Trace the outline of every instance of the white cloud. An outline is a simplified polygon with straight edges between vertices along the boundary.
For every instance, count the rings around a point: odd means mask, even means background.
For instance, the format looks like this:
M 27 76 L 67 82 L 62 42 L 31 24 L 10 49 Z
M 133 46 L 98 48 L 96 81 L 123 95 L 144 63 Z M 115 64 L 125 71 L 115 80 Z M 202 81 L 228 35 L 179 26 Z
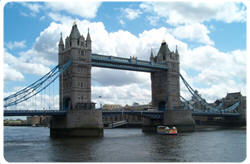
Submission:
M 22 11 L 21 12 L 20 11 L 21 15 L 26 16 L 30 16 L 34 17 L 39 13 L 43 6 L 43 5 L 37 3 L 29 2 L 30 3 L 25 2 L 21 4 L 23 5 L 23 6 L 28 8 L 30 11 L 29 13 L 26 13 Z
M 120 10 L 124 13 L 123 14 L 127 19 L 132 20 L 133 20 L 139 17 L 142 13 L 141 11 L 137 9 L 125 8 L 126 9 L 122 9 Z
M 10 52 L 5 51 L 4 56 L 4 63 L 6 64 L 5 67 L 6 68 L 5 71 L 6 77 L 9 77 L 5 80 L 13 80 L 17 78 L 19 79 L 23 79 L 22 77 L 22 73 L 25 73 L 37 75 L 41 76 L 44 75 L 50 71 L 50 69 L 42 64 L 43 63 L 36 63 L 28 61 L 21 57 L 16 57 L 9 53 Z M 7 73 L 12 72 L 9 74 Z M 9 76 L 14 76 L 12 77 Z
M 123 27 L 125 24 L 125 22 L 121 19 L 120 18 L 119 22 Z
M 176 37 L 180 39 L 187 39 L 191 41 L 197 42 L 210 45 L 214 45 L 214 42 L 210 39 L 208 35 L 210 32 L 205 25 L 199 23 L 196 23 L 192 24 L 188 24 L 181 26 L 179 26 L 173 29 L 173 33 L 172 34 Z
M 172 25 L 176 25 L 188 23 L 199 23 L 207 21 L 214 20 L 222 21 L 227 23 L 238 22 L 242 22 L 246 20 L 246 9 L 244 5 L 243 7 L 243 3 L 233 2 L 196 2 L 192 1 L 194 2 L 146 2 L 141 4 L 140 7 L 142 9 L 146 12 L 151 12 L 149 13 L 155 14 L 166 19 L 166 22 Z
M 41 20 L 39 21 L 45 20 L 45 16 L 41 16 L 39 20 Z
M 122 87 L 112 86 L 93 86 L 92 89 L 92 93 L 93 101 L 97 102 L 101 103 L 100 102 L 108 104 L 120 104 L 124 105 L 128 104 L 132 104 L 132 102 L 138 102 L 141 104 L 148 104 L 151 100 L 151 93 L 150 88 L 140 88 L 139 85 L 133 84 L 129 84 L 131 85 L 126 85 Z M 101 100 L 97 98 L 100 96 L 102 96 Z
M 189 77 L 191 82 L 192 82 L 192 86 L 197 88 L 203 96 L 203 97 L 207 98 L 211 101 L 221 97 L 222 95 L 225 96 L 227 92 L 241 91 L 245 96 L 246 92 L 246 51 L 242 50 L 237 50 L 230 52 L 222 52 L 213 47 L 209 46 L 202 46 L 197 48 L 186 50 L 185 54 L 181 55 L 181 64 L 183 69 L 196 71 L 197 75 Z M 204 87 L 198 86 L 203 85 Z
M 4 64 L 4 81 L 22 81 L 24 78 L 23 74 L 12 68 L 7 64 Z
M 150 80 L 150 78 L 149 80 L 150 74 L 148 73 L 140 72 L 128 71 L 113 69 L 96 68 L 92 68 L 92 80 L 96 81 L 97 82 L 103 86 L 122 86 L 132 84 L 143 84 L 147 85 Z M 149 84 L 148 86 L 150 86 Z
M 22 3 L 22 5 L 28 8 L 33 12 L 35 13 L 39 13 L 39 12 L 42 7 L 43 6 L 37 3 Z
M 35 109 L 46 110 L 58 110 L 59 108 L 59 96 L 58 94 L 54 94 L 42 93 L 44 94 L 39 93 L 38 94 L 23 102 L 22 102 L 16 106 L 11 106 L 6 109 L 11 110 L 11 109 L 16 110 L 31 110 Z M 22 89 L 23 89 L 23 87 L 20 87 L 13 89 L 13 92 L 8 92 L 4 93 L 4 97 L 6 97 Z
M 9 42 L 5 43 L 5 47 L 11 50 L 17 48 L 25 48 L 26 46 L 26 41 L 24 40 L 20 41 Z
M 147 20 L 149 21 L 150 25 L 154 26 L 158 25 L 158 24 L 160 17 L 158 16 L 147 16 Z
M 154 52 L 157 53 L 162 40 L 166 40 L 170 49 L 175 51 L 175 46 L 178 45 L 182 73 L 190 84 L 194 88 L 199 90 L 203 97 L 210 100 L 215 100 L 223 95 L 227 92 L 235 90 L 240 90 L 245 94 L 246 62 L 245 57 L 247 52 L 240 50 L 229 52 L 222 52 L 211 46 L 203 46 L 192 49 L 189 48 L 187 44 L 177 39 L 172 33 L 171 29 L 161 28 L 144 31 L 136 36 L 127 31 L 121 30 L 114 32 L 108 32 L 102 22 L 90 22 L 86 20 L 77 20 L 78 30 L 86 37 L 88 27 L 89 27 L 92 41 L 92 52 L 110 56 L 110 55 L 124 57 L 136 56 L 140 59 L 148 60 L 150 55 L 150 49 L 153 48 Z M 150 74 L 122 71 L 93 68 L 92 75 L 92 80 L 100 85 L 93 85 L 92 97 L 101 95 L 106 98 L 104 102 L 126 104 L 132 101 L 136 101 L 140 103 L 150 102 L 151 97 Z M 73 20 L 72 18 L 50 13 L 49 16 L 57 22 L 52 22 L 49 26 L 40 33 L 31 49 L 21 54 L 22 60 L 45 65 L 56 65 L 57 61 L 57 46 L 60 36 L 59 32 L 63 32 L 64 39 L 70 32 Z M 195 70 L 198 75 L 187 75 L 188 70 Z M 181 83 L 181 93 L 188 97 L 188 93 L 183 87 Z M 205 84 L 204 87 L 196 83 Z M 192 39 L 196 36 L 187 36 Z M 215 90 L 221 86 L 223 88 Z
M 58 47 L 57 47 L 59 39 L 60 39 L 60 32 L 65 31 L 70 32 L 69 28 L 61 26 L 62 25 L 58 24 L 52 22 L 49 27 L 44 30 L 40 33 L 40 36 L 36 38 L 35 42 L 32 48 L 26 51 L 20 52 L 20 54 L 21 58 L 25 61 L 29 61 L 31 63 L 40 63 L 43 65 L 48 66 L 53 65 L 57 65 L 57 63 L 58 55 L 57 57 L 58 51 Z
M 46 2 L 46 7 L 54 11 L 65 11 L 70 14 L 77 15 L 86 18 L 94 18 L 96 15 L 98 9 L 101 4 L 101 2 L 97 1 L 59 1 L 55 2 Z

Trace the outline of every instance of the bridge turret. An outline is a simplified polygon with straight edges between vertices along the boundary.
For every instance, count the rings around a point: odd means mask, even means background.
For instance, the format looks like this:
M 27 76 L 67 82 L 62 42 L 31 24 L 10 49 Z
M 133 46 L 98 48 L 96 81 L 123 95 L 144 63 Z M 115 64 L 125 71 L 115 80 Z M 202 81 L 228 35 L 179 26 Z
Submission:
M 151 51 L 150 60 L 151 64 L 155 63 L 154 58 L 153 51 L 151 47 Z
M 176 55 L 176 60 L 180 61 L 179 60 L 179 54 L 177 45 L 176 44 L 175 57 Z
M 79 40 L 80 38 L 80 33 L 77 27 L 76 21 L 75 23 L 74 21 L 71 32 L 69 38 L 70 38 L 69 42 L 70 40 L 70 47 L 78 47 L 80 44 Z
M 169 49 L 167 44 L 165 40 L 163 40 L 160 48 L 158 53 L 156 57 L 157 58 L 157 62 L 160 63 L 165 63 L 170 56 L 171 51 Z
M 180 105 L 180 94 L 179 73 L 179 56 L 178 51 L 174 52 L 170 51 L 167 44 L 165 40 L 163 40 L 158 53 L 156 57 L 153 59 L 155 59 L 155 63 L 165 65 L 167 65 L 168 69 L 167 71 L 161 71 L 153 72 L 151 73 L 152 97 L 152 105 L 160 110 L 163 110 L 170 109 L 170 110 L 178 108 Z M 151 56 L 150 59 L 151 61 Z
M 70 36 L 66 37 L 65 43 L 66 41 L 66 46 L 63 51 L 59 50 L 59 65 L 64 64 L 72 58 L 72 63 L 64 72 L 60 77 L 60 110 L 80 109 L 84 108 L 85 109 L 94 109 L 94 103 L 91 103 L 91 41 L 89 31 L 86 39 L 80 34 L 77 25 L 75 21 L 71 30 Z M 62 43 L 62 37 L 60 41 L 59 45 L 62 46 L 60 43 Z
M 176 46 L 175 54 L 178 55 L 179 55 L 177 45 Z
M 62 37 L 62 32 L 61 35 L 60 40 L 58 46 L 59 53 L 62 53 L 64 49 L 64 45 Z
M 91 49 L 91 38 L 89 33 L 89 29 L 88 27 L 88 32 L 86 40 L 86 44 L 88 49 Z

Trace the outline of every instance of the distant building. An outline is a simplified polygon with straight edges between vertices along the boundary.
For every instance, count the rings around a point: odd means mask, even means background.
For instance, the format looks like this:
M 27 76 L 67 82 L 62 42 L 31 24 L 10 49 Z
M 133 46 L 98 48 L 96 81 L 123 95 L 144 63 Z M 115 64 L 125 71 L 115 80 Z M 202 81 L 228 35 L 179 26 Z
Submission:
M 206 103 L 211 107 L 215 107 L 222 103 L 224 103 L 223 104 L 222 108 L 225 109 L 233 105 L 238 102 L 240 102 L 240 104 L 236 109 L 236 111 L 241 113 L 241 114 L 245 115 L 246 109 L 246 96 L 242 96 L 241 92 L 236 92 L 232 93 L 227 93 L 226 97 L 225 98 L 217 99 L 215 102 L 211 103 Z M 191 107 L 192 105 L 192 108 L 200 110 L 206 110 L 206 106 L 202 104 L 204 104 L 206 102 L 205 99 L 199 100 L 194 96 L 192 96 L 192 99 L 187 102 L 183 102 L 187 107 L 189 103 Z M 198 91 L 195 91 L 196 94 L 198 94 Z M 201 102 L 203 101 L 204 103 Z
M 224 109 L 229 107 L 233 105 L 238 102 L 240 102 L 240 104 L 236 109 L 236 111 L 242 113 L 244 116 L 246 112 L 246 96 L 242 96 L 241 92 L 235 92 L 233 93 L 227 93 L 226 97 L 221 100 L 224 104 Z
M 152 109 L 152 104 L 150 103 L 151 104 L 140 105 L 137 103 L 133 103 L 133 105 L 131 106 L 127 105 L 123 108 L 126 110 L 145 110 Z
M 49 123 L 50 117 L 44 116 L 28 116 L 27 119 L 27 124 L 30 125 L 48 125 Z
M 124 107 L 120 106 L 122 105 L 116 104 L 104 104 L 102 108 L 104 110 L 118 110 Z

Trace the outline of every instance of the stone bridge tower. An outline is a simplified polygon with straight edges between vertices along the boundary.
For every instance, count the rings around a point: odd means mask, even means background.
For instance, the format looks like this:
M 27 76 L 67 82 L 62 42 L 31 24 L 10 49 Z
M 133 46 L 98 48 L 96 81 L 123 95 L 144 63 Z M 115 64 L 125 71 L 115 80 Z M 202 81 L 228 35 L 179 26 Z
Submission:
M 75 136 L 79 137 L 88 136 L 86 137 L 95 136 L 103 136 L 103 132 L 102 111 L 95 109 L 95 103 L 91 103 L 91 40 L 89 32 L 88 32 L 86 40 L 80 33 L 75 22 L 72 27 L 70 35 L 65 39 L 65 46 L 61 35 L 59 43 L 59 50 L 58 59 L 59 65 L 63 65 L 71 59 L 72 61 L 71 65 L 61 74 L 59 79 L 60 83 L 59 97 L 60 101 L 60 110 L 65 110 L 67 111 L 65 116 L 53 116 L 50 123 L 50 136 L 52 137 Z
M 151 75 L 152 100 L 152 106 L 156 107 L 157 109 L 162 111 L 165 110 L 171 110 L 179 108 L 180 104 L 180 91 L 179 70 L 179 54 L 177 49 L 177 47 L 175 52 L 171 52 L 168 47 L 167 42 L 163 41 L 159 50 L 158 54 L 154 57 L 152 51 L 151 54 L 150 60 L 154 65 L 154 63 L 167 65 L 168 67 L 168 71 L 162 71 L 152 72 Z
M 167 71 L 160 71 L 152 72 L 151 75 L 152 100 L 152 106 L 158 108 L 156 109 L 160 111 L 164 111 L 164 115 L 161 124 L 168 126 L 174 126 L 178 128 L 178 132 L 190 131 L 194 131 L 195 127 L 194 128 L 195 123 L 192 117 L 192 111 L 188 110 L 184 110 L 181 105 L 180 96 L 180 82 L 179 78 L 180 74 L 179 69 L 179 54 L 177 48 L 175 52 L 171 52 L 168 47 L 167 42 L 163 41 L 159 50 L 158 54 L 154 57 L 153 53 L 151 52 L 150 60 L 152 64 L 162 64 L 167 65 L 168 69 Z M 153 120 L 148 118 L 144 118 L 143 121 L 143 128 L 142 126 L 143 131 L 155 131 L 158 123 Z
M 60 110 L 68 110 L 84 108 L 87 109 L 91 109 L 95 108 L 93 103 L 91 103 L 91 40 L 89 32 L 88 32 L 86 40 L 80 33 L 75 22 L 72 27 L 70 35 L 65 39 L 65 47 L 63 42 L 62 35 L 59 43 L 59 65 L 63 65 L 71 59 L 72 59 L 72 64 L 60 76 Z

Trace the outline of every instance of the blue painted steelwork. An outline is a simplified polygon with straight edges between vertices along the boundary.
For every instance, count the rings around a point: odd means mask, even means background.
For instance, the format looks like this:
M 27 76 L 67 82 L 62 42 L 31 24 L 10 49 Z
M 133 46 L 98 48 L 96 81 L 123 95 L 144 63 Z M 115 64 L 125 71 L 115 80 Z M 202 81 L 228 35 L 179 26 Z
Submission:
M 239 113 L 218 113 L 204 112 L 194 112 L 193 111 L 192 116 L 202 116 L 217 117 L 239 117 L 242 115 Z
M 117 115 L 126 114 L 133 115 L 137 115 L 145 117 L 152 119 L 163 119 L 163 111 L 153 111 L 155 112 L 149 111 L 104 111 L 102 112 L 103 116 L 112 115 Z
M 125 114 L 137 115 L 141 115 L 145 117 L 147 117 L 147 116 L 152 118 L 159 119 L 163 119 L 164 112 L 162 111 L 149 112 L 147 111 L 103 111 L 103 115 L 105 116 L 110 115 L 121 115 L 122 113 Z M 201 112 L 192 112 L 192 115 L 195 116 L 202 116 L 219 117 L 238 117 L 242 115 L 239 113 L 217 113 Z
M 58 78 L 61 73 L 67 69 L 72 62 L 72 59 L 70 59 L 67 63 L 61 66 L 58 65 L 51 70 L 51 71 L 35 82 L 23 89 L 5 98 L 4 99 L 4 107 L 8 107 L 11 106 L 16 105 L 27 100 L 41 92 L 41 91 L 45 89 Z
M 107 63 L 104 63 L 94 62 L 92 60 L 91 64 L 92 66 L 106 68 L 118 69 L 123 70 L 139 71 L 140 72 L 152 72 L 155 70 L 148 68 L 139 67 L 124 65 L 119 65 Z
M 66 115 L 66 111 L 56 110 L 4 110 L 4 116 L 61 116 Z
M 4 110 L 4 116 L 61 116 L 66 115 L 67 111 L 55 110 Z M 104 111 L 102 112 L 103 116 L 114 115 L 128 114 L 133 115 L 139 115 L 153 119 L 163 119 L 164 112 L 162 111 L 148 112 L 150 111 Z M 237 117 L 242 116 L 238 113 L 217 113 L 199 112 L 193 112 L 192 115 L 195 116 L 201 116 L 220 117 Z
M 92 54 L 91 57 L 91 62 L 92 66 L 100 67 L 117 69 L 128 70 L 136 71 L 149 72 L 153 72 L 158 70 L 162 70 L 167 71 L 168 69 L 166 65 L 157 64 L 149 62 L 150 61 L 139 60 L 136 58 L 131 57 L 130 59 L 126 58 L 117 57 L 111 56 L 107 56 L 96 54 Z
M 186 87 L 192 95 L 196 101 L 196 102 L 201 104 L 206 107 L 206 112 L 222 113 L 220 112 L 224 111 L 228 111 L 227 112 L 231 111 L 235 111 L 238 106 L 239 106 L 239 102 L 236 103 L 232 106 L 227 109 L 227 108 L 223 110 L 222 108 L 223 104 L 224 103 L 220 103 L 218 106 L 214 107 L 210 106 L 200 95 L 195 92 L 193 88 L 189 85 L 182 75 L 180 73 L 180 76 L 182 80 Z M 185 101 L 187 102 L 182 96 L 181 98 Z M 193 108 L 192 110 L 197 110 Z M 201 111 L 200 109 L 197 111 Z
M 224 113 L 225 112 L 230 112 L 235 110 L 240 104 L 240 102 L 238 102 L 229 107 L 222 110 L 220 110 Z

